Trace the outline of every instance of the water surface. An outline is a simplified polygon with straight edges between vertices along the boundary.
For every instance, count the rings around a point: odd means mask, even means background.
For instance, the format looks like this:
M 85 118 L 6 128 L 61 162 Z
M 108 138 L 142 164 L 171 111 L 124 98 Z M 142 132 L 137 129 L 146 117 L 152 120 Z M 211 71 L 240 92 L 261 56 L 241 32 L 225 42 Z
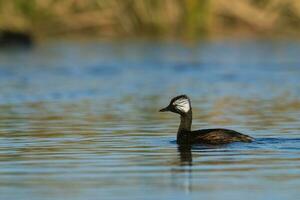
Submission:
M 234 41 L 219 40 L 187 44 L 171 42 L 93 42 L 60 41 L 43 43 L 30 50 L 1 49 L 0 54 L 0 199 L 182 199 L 186 198 L 229 199 L 296 199 L 300 194 L 300 89 L 299 85 L 300 69 L 299 53 L 300 49 L 300 41 L 270 41 L 260 40 Z M 184 93 L 191 96 L 194 116 L 193 128 L 208 128 L 217 127 L 230 128 L 248 134 L 258 139 L 254 143 L 246 144 L 238 143 L 220 146 L 195 146 L 190 149 L 181 149 L 174 143 L 179 119 L 175 114 L 159 113 L 158 110 L 168 104 L 171 97 Z

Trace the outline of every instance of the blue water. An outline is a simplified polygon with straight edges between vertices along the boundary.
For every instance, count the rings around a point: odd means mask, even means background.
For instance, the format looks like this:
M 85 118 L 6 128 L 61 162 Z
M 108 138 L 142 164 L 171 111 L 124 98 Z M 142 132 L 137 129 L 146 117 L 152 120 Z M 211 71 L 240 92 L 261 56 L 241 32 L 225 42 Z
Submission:
M 300 41 L 288 40 L 232 40 L 200 41 L 196 43 L 141 41 L 123 41 L 114 42 L 57 40 L 42 43 L 31 49 L 0 49 L 0 199 L 153 199 L 267 199 L 297 199 L 300 194 L 300 62 L 299 58 Z M 214 146 L 195 145 L 190 149 L 180 149 L 174 142 L 179 121 L 178 116 L 171 113 L 158 113 L 159 109 L 167 105 L 172 97 L 184 93 L 191 97 L 194 117 L 193 129 L 220 127 L 233 129 L 250 135 L 256 138 L 255 142 L 248 144 L 237 143 L 228 145 Z

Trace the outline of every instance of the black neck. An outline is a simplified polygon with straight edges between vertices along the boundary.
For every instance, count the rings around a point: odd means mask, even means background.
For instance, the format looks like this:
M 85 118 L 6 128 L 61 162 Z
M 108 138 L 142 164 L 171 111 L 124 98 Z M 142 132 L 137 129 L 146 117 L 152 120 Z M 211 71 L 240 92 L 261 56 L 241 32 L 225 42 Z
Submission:
M 187 133 L 191 131 L 192 119 L 192 109 L 190 109 L 187 113 L 181 114 L 181 119 L 179 128 L 177 134 L 177 138 L 180 134 L 184 133 Z

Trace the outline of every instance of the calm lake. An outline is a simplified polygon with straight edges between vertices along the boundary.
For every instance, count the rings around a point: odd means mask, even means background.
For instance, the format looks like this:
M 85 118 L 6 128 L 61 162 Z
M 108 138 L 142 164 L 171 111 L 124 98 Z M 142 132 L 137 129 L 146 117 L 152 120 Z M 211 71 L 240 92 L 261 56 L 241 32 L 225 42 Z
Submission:
M 49 199 L 109 199 L 183 199 L 187 198 L 200 199 L 251 199 L 294 200 L 300 196 L 300 41 L 282 40 L 218 40 L 216 41 L 204 41 L 188 44 L 172 42 L 139 41 L 113 42 L 85 41 L 51 41 L 40 44 L 31 49 L 0 49 L 0 199 L 26 199 L 30 200 Z M 172 113 L 159 113 L 158 110 L 168 104 L 171 98 L 180 94 L 188 94 L 192 101 L 194 118 L 192 129 L 209 128 L 230 128 L 255 137 L 256 141 L 249 144 L 238 143 L 220 146 L 194 146 L 190 149 L 180 149 L 175 142 L 177 128 L 179 124 L 179 117 Z

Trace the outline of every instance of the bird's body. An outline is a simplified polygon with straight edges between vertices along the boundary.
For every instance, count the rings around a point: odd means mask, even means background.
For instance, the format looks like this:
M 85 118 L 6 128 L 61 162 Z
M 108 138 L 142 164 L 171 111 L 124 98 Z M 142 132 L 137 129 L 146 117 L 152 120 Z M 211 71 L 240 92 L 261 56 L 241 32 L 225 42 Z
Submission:
M 226 144 L 234 142 L 252 142 L 253 138 L 247 135 L 238 132 L 233 130 L 225 129 L 203 129 L 199 130 L 191 131 L 192 117 L 192 110 L 190 100 L 186 95 L 181 95 L 172 99 L 169 105 L 166 108 L 159 110 L 163 112 L 165 111 L 169 111 L 180 114 L 181 118 L 180 125 L 178 129 L 177 136 L 177 143 L 181 145 L 184 144 L 211 144 L 215 145 L 220 144 Z
M 177 143 L 180 144 L 213 144 L 211 145 L 218 144 L 225 144 L 235 142 L 252 142 L 253 138 L 249 136 L 245 135 L 233 130 L 225 129 L 202 129 L 200 130 L 193 131 L 187 132 L 182 132 L 178 133 L 177 138 Z

